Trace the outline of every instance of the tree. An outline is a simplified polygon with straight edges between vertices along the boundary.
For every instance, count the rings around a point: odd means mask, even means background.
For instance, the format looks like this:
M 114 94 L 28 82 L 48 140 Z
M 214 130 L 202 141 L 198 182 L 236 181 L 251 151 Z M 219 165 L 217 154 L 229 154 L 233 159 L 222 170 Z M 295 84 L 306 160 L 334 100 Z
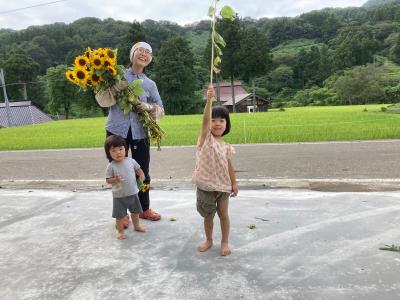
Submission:
M 137 42 L 146 40 L 146 36 L 140 23 L 134 20 L 128 32 L 125 36 L 121 45 L 118 45 L 118 63 L 120 64 L 127 65 L 129 62 L 129 56 L 131 47 Z
M 332 74 L 332 64 L 331 57 L 329 49 L 326 44 L 323 44 L 319 51 L 320 55 L 318 56 L 320 57 L 319 62 L 317 76 L 317 83 L 320 84 Z
M 39 68 L 39 64 L 24 52 L 21 48 L 18 47 L 11 51 L 11 52 L 1 64 L 0 67 L 4 68 L 6 82 L 7 84 L 16 83 L 25 83 L 33 81 L 37 77 Z M 22 90 L 23 88 L 22 84 L 20 85 L 14 85 L 7 87 L 7 92 L 10 99 L 19 99 L 23 98 L 23 94 Z
M 239 53 L 240 48 L 241 30 L 240 19 L 236 16 L 234 20 L 223 19 L 218 23 L 217 30 L 221 35 L 226 43 L 226 45 L 223 50 L 223 54 L 221 66 L 221 75 L 225 78 L 230 79 L 231 83 L 232 95 L 233 111 L 236 111 L 235 103 L 234 86 L 234 81 L 235 77 L 239 75 L 239 68 L 237 62 L 239 58 L 238 51 Z
M 270 73 L 270 77 L 269 88 L 270 89 L 275 92 L 279 92 L 281 89 L 286 88 L 292 88 L 294 80 L 293 79 L 294 74 L 293 69 L 289 66 L 285 65 L 281 65 L 275 69 Z
M 67 69 L 67 65 L 60 65 L 56 67 L 51 67 L 47 69 L 46 75 L 44 77 L 46 83 L 45 88 L 46 93 L 49 100 L 48 105 L 49 111 L 54 115 L 59 114 L 63 114 L 67 120 L 70 115 L 71 105 L 75 98 L 77 92 L 77 88 L 66 80 L 65 73 Z
M 269 50 L 267 36 L 255 28 L 251 28 L 244 30 L 242 38 L 240 44 L 240 48 L 238 56 L 238 68 L 244 80 L 252 82 L 253 92 L 253 105 L 255 108 L 255 83 L 254 79 L 259 76 L 263 75 L 269 71 L 267 70 L 271 67 L 272 61 L 272 57 Z
M 400 64 L 400 34 L 399 34 L 395 44 L 392 48 L 390 52 L 390 57 L 392 60 L 398 64 Z
M 169 36 L 162 44 L 158 54 L 155 69 L 155 80 L 159 88 L 161 97 L 163 101 L 166 112 L 170 114 L 184 114 L 196 112 L 196 107 L 199 103 L 195 101 L 194 93 L 196 85 L 194 74 L 193 61 L 193 55 L 186 40 L 177 36 Z
M 380 83 L 381 79 L 381 75 L 373 65 L 367 65 L 350 70 L 345 72 L 344 75 L 339 77 L 335 83 L 335 87 L 338 98 L 345 102 L 347 104 L 361 104 L 381 102 L 385 96 L 383 87 Z
M 319 83 L 318 80 L 318 75 L 320 60 L 320 55 L 318 47 L 312 46 L 308 52 L 303 48 L 299 53 L 294 68 L 295 81 L 300 88 L 309 87 Z

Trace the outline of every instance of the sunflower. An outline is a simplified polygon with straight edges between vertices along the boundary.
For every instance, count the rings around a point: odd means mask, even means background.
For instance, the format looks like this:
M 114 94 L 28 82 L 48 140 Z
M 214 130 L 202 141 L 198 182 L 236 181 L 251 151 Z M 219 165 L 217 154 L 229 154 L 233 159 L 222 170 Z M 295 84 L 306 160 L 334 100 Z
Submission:
M 95 73 L 91 73 L 90 75 L 90 79 L 92 83 L 92 86 L 96 86 L 101 82 L 101 78 L 97 75 Z
M 89 72 L 86 71 L 86 69 L 79 69 L 79 68 L 74 70 L 74 77 L 76 78 L 76 82 L 83 88 L 86 88 L 87 84 L 87 80 L 89 79 Z
M 113 60 L 109 58 L 105 57 L 104 60 L 104 67 L 108 68 L 109 67 L 115 67 L 115 60 Z
M 86 68 L 86 65 L 90 63 L 90 62 L 89 58 L 83 55 L 80 55 L 76 57 L 74 63 L 76 68 L 82 68 L 82 69 Z
M 115 62 L 116 60 L 116 55 L 115 51 L 111 49 L 107 49 L 106 53 L 106 57 L 107 57 Z
M 90 59 L 91 56 L 93 51 L 92 50 L 89 46 L 87 49 L 86 47 L 86 50 L 84 54 L 86 57 Z
M 66 76 L 69 81 L 75 84 L 76 84 L 75 72 L 71 70 L 67 70 L 66 72 Z
M 111 66 L 110 65 L 107 69 L 110 74 L 114 77 L 117 73 L 116 69 L 113 67 Z
M 96 55 L 98 55 L 103 58 L 104 57 L 107 55 L 107 49 L 105 48 L 99 48 L 95 50 L 93 54 Z
M 102 57 L 98 54 L 94 54 L 91 58 L 91 67 L 95 69 L 101 69 L 103 67 L 104 61 Z

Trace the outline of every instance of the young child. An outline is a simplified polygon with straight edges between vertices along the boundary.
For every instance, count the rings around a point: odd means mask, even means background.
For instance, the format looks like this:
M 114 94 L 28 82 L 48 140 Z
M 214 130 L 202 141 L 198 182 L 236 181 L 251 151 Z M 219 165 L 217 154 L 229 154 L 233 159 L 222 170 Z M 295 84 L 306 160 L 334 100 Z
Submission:
M 142 181 L 145 179 L 144 173 L 137 162 L 134 159 L 127 157 L 126 144 L 125 139 L 116 135 L 112 135 L 106 138 L 104 147 L 106 155 L 110 163 L 108 165 L 106 169 L 106 182 L 112 185 L 113 201 L 113 210 L 112 217 L 116 218 L 117 238 L 120 240 L 127 238 L 124 232 L 124 219 L 126 216 L 127 208 L 130 211 L 134 230 L 140 232 L 145 232 L 145 229 L 139 225 L 139 213 L 143 212 L 138 196 L 138 192 L 139 192 L 136 181 L 136 173 Z
M 192 180 L 197 187 L 197 210 L 204 219 L 204 225 L 206 240 L 197 247 L 198 251 L 203 252 L 207 251 L 213 244 L 213 219 L 216 211 L 220 219 L 222 236 L 221 243 L 221 255 L 224 256 L 231 254 L 229 243 L 229 232 L 230 222 L 228 212 L 228 204 L 229 196 L 235 197 L 238 192 L 238 188 L 231 159 L 231 157 L 234 153 L 233 147 L 222 140 L 222 136 L 226 135 L 230 130 L 230 123 L 229 112 L 226 108 L 221 106 L 212 108 L 212 100 L 214 96 L 214 91 L 211 84 L 207 91 L 207 102 L 205 106 L 201 131 L 198 139 L 196 157 L 196 165 Z

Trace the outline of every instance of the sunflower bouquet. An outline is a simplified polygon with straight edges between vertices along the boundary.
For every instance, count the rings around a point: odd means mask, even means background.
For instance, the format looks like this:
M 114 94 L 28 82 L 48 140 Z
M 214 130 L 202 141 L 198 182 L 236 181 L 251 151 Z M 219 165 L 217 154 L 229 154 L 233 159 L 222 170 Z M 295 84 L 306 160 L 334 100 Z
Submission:
M 160 143 L 163 136 L 164 132 L 148 111 L 144 109 L 139 97 L 145 93 L 141 86 L 143 80 L 139 79 L 129 84 L 123 74 L 126 67 L 117 64 L 117 49 L 103 48 L 95 49 L 87 48 L 83 55 L 79 55 L 75 58 L 73 67 L 69 67 L 66 72 L 66 76 L 69 81 L 84 90 L 88 89 L 93 89 L 96 94 L 96 98 L 101 106 L 105 106 L 99 100 L 100 96 L 105 95 L 108 100 L 108 106 L 118 103 L 126 116 L 131 110 L 139 115 L 142 121 L 144 127 L 148 130 L 152 140 L 156 141 L 159 151 L 160 149 Z

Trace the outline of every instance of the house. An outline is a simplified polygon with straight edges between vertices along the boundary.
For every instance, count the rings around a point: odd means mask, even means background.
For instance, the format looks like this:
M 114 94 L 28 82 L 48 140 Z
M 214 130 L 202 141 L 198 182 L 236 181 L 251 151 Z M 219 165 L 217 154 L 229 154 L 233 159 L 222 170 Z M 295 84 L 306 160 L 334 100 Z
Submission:
M 53 120 L 43 112 L 32 104 L 31 101 L 18 101 L 16 102 L 9 102 L 10 113 L 12 126 L 19 126 L 35 124 L 51 121 Z M 8 123 L 6 107 L 5 103 L 0 103 L 0 127 L 8 127 Z
M 253 102 L 253 94 L 246 91 L 243 87 L 241 81 L 234 81 L 234 88 L 235 100 L 236 112 L 246 112 L 263 111 L 267 111 L 269 104 L 269 100 L 256 95 L 255 108 Z M 232 88 L 230 82 L 219 82 L 220 97 L 221 105 L 226 106 L 231 113 L 233 111 L 232 94 Z M 214 83 L 213 85 L 215 90 L 216 96 L 217 98 L 217 85 Z M 206 89 L 203 95 L 204 99 L 206 99 Z

